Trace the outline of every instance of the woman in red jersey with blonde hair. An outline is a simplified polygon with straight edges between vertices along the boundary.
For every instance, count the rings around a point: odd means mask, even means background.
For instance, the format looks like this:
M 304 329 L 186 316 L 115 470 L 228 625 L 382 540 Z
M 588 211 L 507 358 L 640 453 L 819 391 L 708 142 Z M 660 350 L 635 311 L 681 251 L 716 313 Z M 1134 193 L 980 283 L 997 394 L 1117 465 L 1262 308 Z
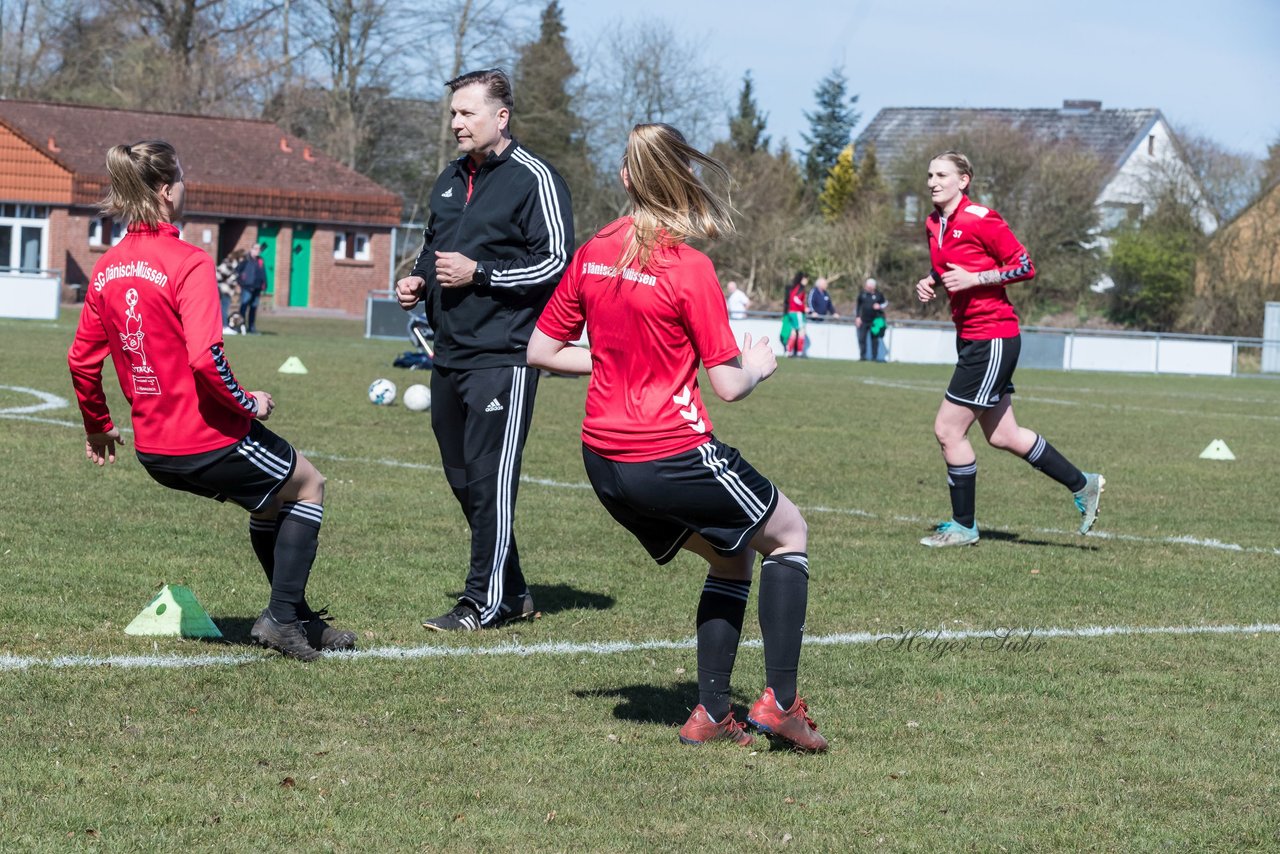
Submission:
M 591 483 L 603 505 L 663 565 L 684 548 L 710 564 L 697 611 L 699 703 L 679 733 L 688 745 L 723 739 L 747 747 L 753 740 L 731 711 L 729 681 L 741 633 L 756 551 L 762 554 L 759 607 L 767 686 L 747 715 L 750 725 L 801 750 L 820 751 L 828 746 L 797 694 L 797 672 L 807 605 L 807 526 L 797 507 L 733 449 L 715 438 L 697 380 L 699 363 L 706 366 L 713 392 L 726 401 L 740 400 L 777 369 L 777 362 L 765 338 L 753 344 L 748 334 L 740 350 L 729 325 L 726 306 L 711 260 L 685 242 L 731 232 L 730 206 L 701 181 L 696 167 L 725 177 L 723 166 L 690 146 L 676 129 L 666 124 L 640 124 L 629 135 L 620 176 L 631 201 L 631 213 L 606 226 L 580 248 L 539 321 L 528 346 L 529 365 L 557 372 L 591 376 L 582 431 L 584 463 Z M 572 345 L 588 328 L 590 350 Z
M 1081 472 L 1039 434 L 1017 424 L 1012 407 L 1013 379 L 1021 344 L 1018 316 L 1006 292 L 1006 286 L 1036 276 L 1030 256 L 1000 215 L 992 209 L 971 202 L 966 193 L 974 176 L 968 157 L 956 151 L 947 151 L 930 160 L 927 182 L 935 209 L 926 221 L 932 272 L 917 283 L 917 296 L 922 303 L 935 299 L 938 287 L 946 291 L 957 332 L 958 363 L 935 420 L 934 430 L 946 464 L 953 515 L 920 543 L 933 548 L 976 544 L 980 538 L 975 517 L 976 455 L 966 435 L 976 420 L 990 445 L 1015 454 L 1071 491 L 1081 518 L 1079 533 L 1086 534 L 1095 522 L 1105 481 L 1101 475 Z
M 95 464 L 115 463 L 117 446 L 125 443 L 108 409 L 102 382 L 103 363 L 110 358 L 130 409 L 137 458 L 153 479 L 170 488 L 240 505 L 250 512 L 249 540 L 271 583 L 271 600 L 250 631 L 254 641 L 295 659 L 312 661 L 325 649 L 354 649 L 355 633 L 334 628 L 306 604 L 305 589 L 315 555 L 323 513 L 324 478 L 304 456 L 262 424 L 275 409 L 271 395 L 239 386 L 223 350 L 223 324 L 214 261 L 206 252 L 181 240 L 178 226 L 186 196 L 185 178 L 175 149 L 165 141 L 151 140 L 111 147 L 106 157 L 111 191 L 101 206 L 105 214 L 128 223 L 126 236 L 95 264 L 76 335 L 67 356 L 86 432 L 85 454 Z

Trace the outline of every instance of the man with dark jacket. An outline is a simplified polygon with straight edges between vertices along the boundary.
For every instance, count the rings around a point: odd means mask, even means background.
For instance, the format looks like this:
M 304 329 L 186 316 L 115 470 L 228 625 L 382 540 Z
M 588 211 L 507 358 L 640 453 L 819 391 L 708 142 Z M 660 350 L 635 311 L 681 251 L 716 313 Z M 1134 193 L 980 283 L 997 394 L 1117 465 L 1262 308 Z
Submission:
M 423 247 L 411 275 L 396 282 L 397 299 L 405 311 L 423 301 L 428 322 L 436 332 L 432 385 L 432 422 L 446 476 L 471 528 L 470 567 L 463 595 L 451 610 L 422 624 L 435 631 L 469 631 L 531 617 L 536 613 L 521 568 L 513 530 L 514 510 L 524 444 L 530 424 L 539 372 L 526 366 L 526 346 L 536 322 L 573 253 L 573 226 L 568 187 L 555 169 L 513 140 L 509 128 L 513 101 L 510 80 L 499 68 L 468 73 L 450 81 L 452 128 L 463 156 L 448 165 L 433 186 Z
M 256 333 L 256 314 L 261 294 L 267 285 L 264 262 L 260 254 L 266 244 L 255 242 L 247 255 L 237 268 L 236 275 L 241 288 L 240 309 L 247 333 Z
M 888 301 L 878 290 L 877 282 L 873 277 L 865 280 L 863 292 L 859 293 L 855 309 L 855 320 L 861 360 L 881 361 L 881 347 L 886 328 L 884 310 L 888 305 Z

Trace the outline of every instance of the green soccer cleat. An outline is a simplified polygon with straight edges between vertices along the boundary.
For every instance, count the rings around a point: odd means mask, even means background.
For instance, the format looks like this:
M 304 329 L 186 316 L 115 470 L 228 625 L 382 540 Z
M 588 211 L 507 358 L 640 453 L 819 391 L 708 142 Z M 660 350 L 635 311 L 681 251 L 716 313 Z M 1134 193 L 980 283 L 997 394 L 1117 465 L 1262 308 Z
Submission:
M 920 544 L 930 547 L 943 547 L 973 545 L 979 542 L 979 533 L 976 523 L 970 528 L 962 525 L 954 520 L 948 520 L 939 524 L 934 533 L 920 540 Z
M 1079 530 L 1079 534 L 1085 534 L 1093 527 L 1098 514 L 1100 497 L 1104 490 L 1106 482 L 1105 478 L 1101 474 L 1085 473 L 1086 481 L 1085 487 L 1077 492 L 1073 493 L 1074 502 L 1076 507 L 1082 515 L 1082 519 Z

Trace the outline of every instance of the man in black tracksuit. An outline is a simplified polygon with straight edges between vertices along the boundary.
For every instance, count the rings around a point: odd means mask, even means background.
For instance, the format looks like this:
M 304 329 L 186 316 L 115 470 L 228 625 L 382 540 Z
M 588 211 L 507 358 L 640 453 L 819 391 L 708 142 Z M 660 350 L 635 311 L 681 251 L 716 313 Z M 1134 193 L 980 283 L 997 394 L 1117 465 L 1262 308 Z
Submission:
M 513 530 L 514 510 L 523 450 L 531 419 L 538 373 L 526 365 L 526 348 L 534 325 L 573 253 L 573 227 L 568 186 L 551 166 L 519 145 L 510 135 L 509 123 L 513 100 L 509 78 L 500 70 L 472 72 L 450 81 L 452 128 L 463 156 L 449 164 L 433 186 L 423 248 L 411 275 L 396 283 L 397 300 L 407 311 L 421 300 L 436 337 L 432 385 L 432 423 L 448 482 L 463 509 L 472 532 L 470 567 L 463 596 L 451 611 L 423 622 L 425 628 L 440 631 L 472 630 L 534 616 L 534 607 L 521 568 Z

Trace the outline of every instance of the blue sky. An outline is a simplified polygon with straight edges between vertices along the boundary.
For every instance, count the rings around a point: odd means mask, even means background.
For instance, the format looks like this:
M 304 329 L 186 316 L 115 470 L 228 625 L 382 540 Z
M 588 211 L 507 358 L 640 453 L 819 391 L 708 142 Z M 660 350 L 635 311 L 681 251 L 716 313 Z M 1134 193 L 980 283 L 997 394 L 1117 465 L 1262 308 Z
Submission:
M 1101 99 L 1104 107 L 1159 108 L 1176 128 L 1207 136 L 1229 149 L 1259 156 L 1280 136 L 1280 96 L 1266 87 L 1280 82 L 1280 0 L 1219 0 L 1215 3 L 1143 0 L 975 0 L 965 3 L 930 0 L 737 0 L 644 0 L 645 15 L 660 18 L 704 47 L 704 61 L 719 72 L 728 100 L 736 96 L 743 72 L 750 68 L 774 140 L 786 137 L 793 148 L 803 148 L 804 112 L 813 108 L 813 90 L 833 66 L 842 65 L 863 116 L 859 131 L 881 107 L 896 106 L 1057 107 L 1066 99 Z M 594 0 L 561 0 L 570 40 L 580 47 L 619 21 L 637 20 L 636 5 Z

